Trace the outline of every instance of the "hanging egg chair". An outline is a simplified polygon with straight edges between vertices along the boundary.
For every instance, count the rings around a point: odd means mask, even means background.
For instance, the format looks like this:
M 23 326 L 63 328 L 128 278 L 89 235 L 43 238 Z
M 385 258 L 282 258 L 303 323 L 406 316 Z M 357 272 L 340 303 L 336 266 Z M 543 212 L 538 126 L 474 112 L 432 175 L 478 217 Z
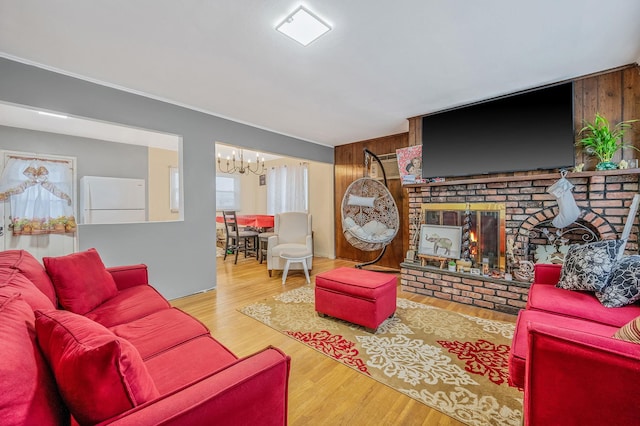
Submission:
M 392 242 L 399 230 L 399 214 L 396 203 L 386 185 L 386 175 L 382 164 L 376 155 L 365 149 L 365 170 L 368 170 L 368 160 L 370 155 L 378 162 L 383 175 L 384 183 L 369 177 L 359 178 L 349 185 L 342 200 L 341 209 L 342 227 L 345 238 L 352 246 L 360 250 L 367 251 L 383 250 L 374 261 L 356 265 L 357 269 L 375 263 L 383 256 L 387 245 Z

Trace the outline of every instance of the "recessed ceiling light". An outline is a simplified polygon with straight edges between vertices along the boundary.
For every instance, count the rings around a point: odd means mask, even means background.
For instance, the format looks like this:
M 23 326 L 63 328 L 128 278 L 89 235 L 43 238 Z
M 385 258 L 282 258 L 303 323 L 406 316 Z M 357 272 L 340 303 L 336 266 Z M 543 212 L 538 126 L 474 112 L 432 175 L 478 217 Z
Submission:
M 286 35 L 304 46 L 306 46 L 330 30 L 330 26 L 303 6 L 300 6 L 284 19 L 280 24 L 276 26 L 276 30 Z

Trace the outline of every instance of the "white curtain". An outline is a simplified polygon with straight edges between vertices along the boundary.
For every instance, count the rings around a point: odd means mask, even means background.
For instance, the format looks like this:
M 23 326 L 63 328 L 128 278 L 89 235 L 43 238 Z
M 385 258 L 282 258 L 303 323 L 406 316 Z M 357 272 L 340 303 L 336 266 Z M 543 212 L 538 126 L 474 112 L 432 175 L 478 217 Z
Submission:
M 268 171 L 267 176 L 267 214 L 273 215 L 284 212 L 297 211 L 303 212 L 308 212 L 308 164 L 303 163 L 299 165 L 271 167 Z
M 9 199 L 11 207 L 11 225 L 14 234 L 33 234 L 71 232 L 75 232 L 76 228 L 72 198 L 72 170 L 70 162 L 39 159 L 9 158 L 0 178 L 0 201 Z

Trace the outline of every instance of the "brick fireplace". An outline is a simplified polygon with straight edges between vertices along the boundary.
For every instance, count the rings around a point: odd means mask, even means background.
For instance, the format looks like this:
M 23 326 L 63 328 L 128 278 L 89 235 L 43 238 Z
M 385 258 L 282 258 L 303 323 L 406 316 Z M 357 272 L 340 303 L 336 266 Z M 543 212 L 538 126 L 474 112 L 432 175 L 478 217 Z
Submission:
M 424 221 L 424 205 L 442 203 L 481 203 L 504 204 L 505 220 L 499 224 L 504 227 L 505 245 L 510 245 L 515 261 L 513 272 L 514 278 L 510 282 L 501 278 L 458 272 L 453 272 L 407 260 L 401 264 L 401 284 L 404 291 L 411 292 L 514 314 L 526 304 L 531 274 L 530 267 L 536 259 L 534 255 L 537 247 L 546 242 L 545 235 L 556 235 L 556 230 L 549 222 L 559 213 L 556 199 L 545 191 L 560 178 L 560 174 L 542 174 L 471 179 L 407 186 L 409 202 L 409 222 Z M 576 230 L 562 235 L 570 243 L 574 241 L 586 241 L 591 238 L 606 239 L 615 239 L 622 233 L 633 197 L 640 190 L 639 169 L 598 172 L 569 173 L 566 178 L 575 186 L 572 193 L 582 213 L 576 221 Z M 638 225 L 636 217 L 626 249 L 627 254 L 638 253 Z M 410 241 L 414 240 L 416 228 L 410 229 Z

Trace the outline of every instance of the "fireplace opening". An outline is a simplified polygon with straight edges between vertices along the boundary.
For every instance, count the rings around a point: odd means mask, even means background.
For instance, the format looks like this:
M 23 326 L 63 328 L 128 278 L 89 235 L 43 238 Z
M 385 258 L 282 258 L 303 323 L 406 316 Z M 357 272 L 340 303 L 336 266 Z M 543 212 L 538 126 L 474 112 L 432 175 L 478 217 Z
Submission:
M 489 269 L 504 271 L 506 262 L 505 252 L 506 248 L 505 231 L 505 205 L 501 203 L 428 203 L 421 206 L 422 216 L 421 223 L 432 225 L 459 226 L 462 230 L 462 249 L 461 258 L 471 260 L 472 267 L 476 268 L 486 264 Z

